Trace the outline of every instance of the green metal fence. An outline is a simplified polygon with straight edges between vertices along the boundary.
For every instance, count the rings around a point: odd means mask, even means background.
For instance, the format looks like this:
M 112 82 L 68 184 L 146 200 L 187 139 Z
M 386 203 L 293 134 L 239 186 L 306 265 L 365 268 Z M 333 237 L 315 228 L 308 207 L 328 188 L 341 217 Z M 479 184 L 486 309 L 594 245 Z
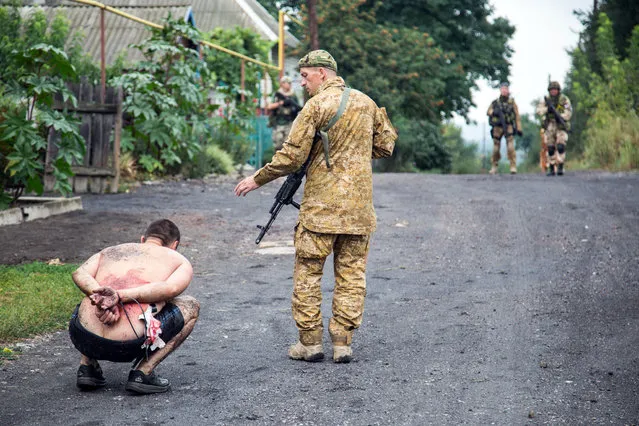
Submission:
M 258 116 L 253 119 L 253 132 L 249 137 L 255 150 L 248 161 L 249 164 L 257 169 L 263 166 L 266 162 L 270 161 L 273 152 L 271 130 L 268 126 L 268 116 Z

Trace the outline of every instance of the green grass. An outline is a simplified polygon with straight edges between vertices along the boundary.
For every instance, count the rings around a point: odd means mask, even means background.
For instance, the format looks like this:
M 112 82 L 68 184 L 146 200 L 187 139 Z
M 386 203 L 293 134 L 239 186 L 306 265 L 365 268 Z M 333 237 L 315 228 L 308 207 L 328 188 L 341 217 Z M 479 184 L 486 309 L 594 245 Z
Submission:
M 0 319 L 0 342 L 8 342 L 66 328 L 74 306 L 81 301 L 83 295 L 72 281 L 71 275 L 78 265 L 63 265 L 57 266 L 36 262 L 36 263 L 14 266 L 8 266 L 0 265 Z M 5 352 L 0 357 L 9 358 L 12 354 Z M 0 354 L 4 348 L 0 346 Z

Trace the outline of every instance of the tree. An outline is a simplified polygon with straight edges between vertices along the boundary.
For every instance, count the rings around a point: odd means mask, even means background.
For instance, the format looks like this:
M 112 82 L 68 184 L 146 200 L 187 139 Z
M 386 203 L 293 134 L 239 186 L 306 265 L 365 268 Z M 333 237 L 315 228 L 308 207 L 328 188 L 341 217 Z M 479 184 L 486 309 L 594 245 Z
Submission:
M 584 154 L 587 161 L 594 166 L 607 168 L 624 169 L 639 168 L 639 119 L 636 103 L 637 86 L 632 87 L 632 82 L 636 82 L 636 53 L 639 49 L 639 24 L 630 36 L 629 56 L 622 60 L 616 49 L 612 22 L 605 13 L 599 13 L 594 53 L 601 68 L 599 74 L 591 68 L 587 54 L 580 46 L 573 51 L 573 67 L 570 72 L 572 89 L 578 102 L 579 110 L 588 118 L 582 133 L 585 144 Z
M 478 146 L 475 144 L 467 144 L 462 137 L 461 132 L 461 128 L 451 123 L 447 123 L 442 126 L 442 136 L 444 145 L 451 158 L 451 163 L 450 172 L 456 174 L 468 174 L 479 173 L 481 170 L 480 158 L 477 154 Z
M 269 13 L 273 17 L 277 20 L 279 16 L 279 11 L 281 10 L 294 15 L 300 15 L 307 16 L 306 13 L 307 8 L 306 1 L 308 0 L 257 0 Z M 293 21 L 287 23 L 287 28 L 289 32 L 298 38 L 303 38 L 306 32 L 306 28 Z
M 267 62 L 272 43 L 263 39 L 254 30 L 236 27 L 230 30 L 221 28 L 217 28 L 203 35 L 204 39 L 255 59 Z M 209 50 L 204 58 L 208 68 L 218 82 L 222 82 L 226 85 L 240 87 L 240 75 L 241 59 L 217 50 Z M 259 82 L 263 68 L 256 64 L 246 61 L 245 86 L 247 91 L 256 96 L 256 88 Z M 271 76 L 276 79 L 276 73 Z
M 470 90 L 475 87 L 475 82 L 482 77 L 496 85 L 502 81 L 506 81 L 510 73 L 510 58 L 514 52 L 508 44 L 516 29 L 504 18 L 493 16 L 493 9 L 487 0 L 388 0 L 381 2 L 368 0 L 365 6 L 371 10 L 376 10 L 376 19 L 378 23 L 397 27 L 416 28 L 431 35 L 437 46 L 445 52 L 454 53 L 454 63 L 463 68 L 463 75 L 447 81 L 446 92 L 456 94 L 467 99 L 471 99 Z M 451 109 L 458 110 L 457 105 L 451 105 Z
M 380 105 L 387 108 L 391 117 L 400 130 L 401 138 L 411 139 L 398 142 L 395 159 L 379 162 L 378 167 L 385 170 L 403 170 L 413 168 L 451 170 L 451 157 L 443 142 L 439 124 L 456 114 L 466 117 L 473 104 L 471 91 L 477 78 L 483 77 L 495 83 L 508 78 L 511 50 L 506 43 L 515 31 L 505 19 L 499 18 L 489 21 L 493 12 L 486 0 L 387 1 L 343 0 L 322 0 L 318 5 L 319 43 L 322 48 L 332 53 L 338 63 L 339 75 L 345 78 L 347 84 L 368 94 Z M 310 38 L 307 33 L 299 53 L 312 47 Z M 304 14 L 305 10 L 298 1 L 299 10 Z M 415 138 L 416 133 L 424 137 Z
M 48 23 L 45 13 L 39 8 L 34 8 L 25 19 L 20 14 L 20 3 L 16 1 L 8 6 L 0 6 L 0 71 L 0 85 L 8 85 L 18 80 L 22 71 L 21 66 L 18 62 L 19 58 L 13 52 L 23 52 L 36 44 L 43 43 L 57 48 L 65 52 L 69 61 L 75 67 L 77 76 L 86 76 L 93 80 L 99 76 L 99 70 L 88 55 L 83 52 L 83 37 L 79 34 L 71 35 L 69 20 L 60 12 Z

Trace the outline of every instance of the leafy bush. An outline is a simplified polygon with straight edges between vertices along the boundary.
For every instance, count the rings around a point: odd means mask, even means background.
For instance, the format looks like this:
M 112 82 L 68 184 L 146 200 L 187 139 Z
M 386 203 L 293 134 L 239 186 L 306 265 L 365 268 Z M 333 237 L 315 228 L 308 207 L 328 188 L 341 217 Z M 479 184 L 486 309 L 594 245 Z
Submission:
M 50 45 L 38 44 L 16 55 L 15 62 L 22 68 L 22 75 L 7 93 L 15 102 L 8 106 L 0 126 L 0 140 L 7 155 L 0 160 L 7 163 L 0 172 L 0 185 L 13 189 L 13 202 L 25 191 L 41 194 L 44 188 L 43 180 L 46 160 L 51 167 L 55 181 L 54 190 L 66 195 L 72 191 L 69 179 L 73 174 L 71 167 L 74 161 L 82 162 L 85 152 L 85 143 L 79 132 L 79 121 L 65 113 L 53 108 L 54 96 L 60 95 L 64 101 L 76 105 L 76 100 L 65 84 L 65 79 L 75 78 L 75 69 L 69 62 L 65 52 Z M 47 138 L 53 130 L 57 135 L 57 152 L 54 158 L 47 159 Z
M 217 145 L 230 154 L 236 164 L 245 164 L 252 152 L 253 148 L 249 135 L 253 130 L 253 126 L 255 114 L 253 103 L 249 101 L 241 102 L 239 90 L 235 87 L 222 86 L 215 89 L 224 95 L 224 101 L 223 116 L 216 118 L 213 122 L 213 130 L 211 136 L 213 143 Z
M 207 113 L 213 109 L 207 105 L 209 81 L 213 77 L 200 59 L 197 51 L 185 45 L 184 40 L 197 41 L 200 37 L 199 32 L 187 24 L 175 21 L 168 18 L 162 30 L 153 30 L 151 38 L 134 47 L 141 50 L 146 60 L 139 63 L 128 73 L 111 79 L 110 83 L 115 86 L 122 86 L 125 92 L 123 110 L 131 116 L 131 120 L 123 130 L 122 150 L 133 152 L 139 166 L 149 173 L 165 174 L 179 171 L 184 163 L 193 160 L 196 154 L 200 153 L 203 142 L 207 136 Z
M 182 171 L 183 175 L 190 178 L 202 178 L 211 173 L 220 174 L 230 174 L 234 169 L 234 164 L 232 156 L 217 145 L 211 144 L 204 148 L 202 153 L 196 157 L 193 161 L 185 165 Z

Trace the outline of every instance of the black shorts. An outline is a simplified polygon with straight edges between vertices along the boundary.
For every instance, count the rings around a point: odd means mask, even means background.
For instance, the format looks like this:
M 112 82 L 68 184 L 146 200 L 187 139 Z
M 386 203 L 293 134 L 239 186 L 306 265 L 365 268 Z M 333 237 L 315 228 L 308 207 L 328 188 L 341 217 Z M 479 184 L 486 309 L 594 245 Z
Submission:
M 114 362 L 129 362 L 142 357 L 146 354 L 146 349 L 141 348 L 146 338 L 143 336 L 137 339 L 125 341 L 119 341 L 107 339 L 97 335 L 85 329 L 80 322 L 78 313 L 80 305 L 77 305 L 71 317 L 69 325 L 69 334 L 72 342 L 78 351 L 90 358 L 98 360 L 106 360 Z M 164 307 L 155 317 L 161 324 L 161 328 L 162 332 L 160 336 L 163 341 L 167 342 L 174 338 L 184 327 L 184 319 L 181 312 L 177 306 L 171 303 L 167 303 Z

